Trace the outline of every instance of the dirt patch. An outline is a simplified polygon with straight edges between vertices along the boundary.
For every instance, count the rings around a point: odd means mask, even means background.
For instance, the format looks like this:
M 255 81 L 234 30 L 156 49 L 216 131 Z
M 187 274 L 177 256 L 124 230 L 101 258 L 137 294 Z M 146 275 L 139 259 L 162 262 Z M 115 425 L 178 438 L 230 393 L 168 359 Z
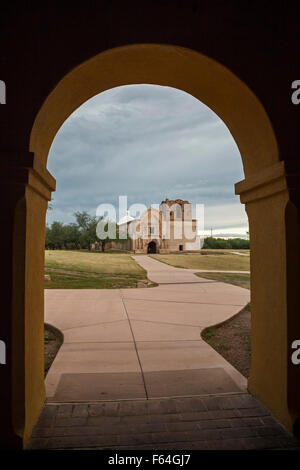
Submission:
M 249 377 L 251 356 L 250 331 L 251 333 L 251 320 L 250 305 L 248 304 L 243 310 L 229 320 L 218 326 L 205 328 L 202 333 L 202 338 L 231 364 L 243 375 L 247 378 Z
M 63 342 L 63 336 L 61 332 L 54 327 L 48 324 L 45 324 L 44 329 L 44 376 L 46 376 L 48 371 L 50 368 L 57 354 L 57 353 Z

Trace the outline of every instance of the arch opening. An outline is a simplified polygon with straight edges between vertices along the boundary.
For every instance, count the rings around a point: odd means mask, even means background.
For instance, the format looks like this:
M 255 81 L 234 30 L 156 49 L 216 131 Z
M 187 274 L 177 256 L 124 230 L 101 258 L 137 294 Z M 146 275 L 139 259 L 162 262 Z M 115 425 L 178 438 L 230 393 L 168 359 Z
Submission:
M 152 241 L 148 243 L 147 249 L 147 253 L 149 254 L 153 254 L 157 253 L 157 249 L 156 242 L 154 241 Z
M 50 147 L 58 130 L 71 113 L 90 98 L 106 90 L 123 85 L 148 83 L 176 88 L 190 94 L 205 104 L 219 116 L 229 129 L 241 153 L 245 176 L 249 176 L 279 160 L 276 139 L 269 119 L 262 105 L 253 93 L 241 80 L 225 67 L 214 60 L 192 50 L 176 46 L 147 44 L 139 44 L 120 47 L 105 51 L 79 65 L 64 77 L 46 99 L 35 119 L 30 138 L 30 150 L 46 164 Z M 247 111 L 247 119 L 244 118 Z
M 121 47 L 105 51 L 81 64 L 64 77 L 46 99 L 35 119 L 30 138 L 30 150 L 41 163 L 46 166 L 49 150 L 55 135 L 63 123 L 73 111 L 90 98 L 103 91 L 122 85 L 147 83 L 172 87 L 187 92 L 205 104 L 219 116 L 229 129 L 239 149 L 242 159 L 245 177 L 256 181 L 256 177 L 263 169 L 267 179 L 275 166 L 275 174 L 279 164 L 278 148 L 272 125 L 260 101 L 242 81 L 228 69 L 214 60 L 192 50 L 175 46 L 140 44 Z M 280 355 L 282 348 L 273 348 L 274 344 L 283 344 L 284 329 L 271 327 L 266 341 L 262 336 L 264 321 L 274 316 L 282 322 L 286 319 L 286 304 L 284 280 L 286 275 L 285 268 L 281 263 L 283 258 L 278 259 L 278 246 L 284 246 L 285 229 L 281 211 L 288 198 L 287 192 L 278 196 L 282 204 L 270 204 L 271 198 L 264 199 L 263 203 L 256 204 L 256 194 L 247 208 L 250 221 L 250 232 L 256 251 L 250 268 L 255 275 L 252 315 L 256 315 L 256 330 L 255 337 L 256 361 L 250 389 L 275 412 L 277 417 L 291 429 L 291 418 L 286 406 L 286 395 L 287 387 L 286 372 L 287 366 Z M 270 245 L 268 235 L 271 231 L 271 226 L 279 214 L 280 220 L 275 235 L 276 241 Z M 265 376 L 265 370 L 276 382 L 279 391 L 275 397 Z M 267 303 L 277 287 L 282 303 L 272 304 L 272 309 Z M 271 252 L 275 256 L 279 266 L 277 277 L 271 267 Z M 262 235 L 262 240 L 258 240 L 259 228 L 265 221 L 268 217 L 267 229 Z M 269 275 L 267 293 L 262 292 L 261 285 Z M 260 259 L 267 255 L 269 262 L 260 270 Z M 276 351 L 280 372 L 271 354 L 272 349 Z
M 166 269 L 166 265 L 157 262 L 167 255 L 171 257 L 188 253 L 204 260 L 199 251 L 183 234 L 181 224 L 184 217 L 190 222 L 195 222 L 192 208 L 188 203 L 207 202 L 201 199 L 190 199 L 192 189 L 197 189 L 199 198 L 199 174 L 205 177 L 205 166 L 212 169 L 206 176 L 212 175 L 210 181 L 212 188 L 216 187 L 216 174 L 221 160 L 224 164 L 222 175 L 218 175 L 220 183 L 233 167 L 237 167 L 236 179 L 242 176 L 242 167 L 238 150 L 229 131 L 215 114 L 198 100 L 184 92 L 168 87 L 145 84 L 115 88 L 100 94 L 90 100 L 75 111 L 58 133 L 51 148 L 49 162 L 56 161 L 56 165 L 49 169 L 58 176 L 61 187 L 65 184 L 69 192 L 70 184 L 64 178 L 74 166 L 76 177 L 75 191 L 77 195 L 82 187 L 82 198 L 92 188 L 95 181 L 97 188 L 104 186 L 104 192 L 97 192 L 98 201 L 85 209 L 94 209 L 101 200 L 101 194 L 107 198 L 107 181 L 111 192 L 107 202 L 114 198 L 114 194 L 129 194 L 134 187 L 133 195 L 137 194 L 136 182 L 140 188 L 139 197 L 148 193 L 143 209 L 135 219 L 129 210 L 122 219 L 122 223 L 137 224 L 139 233 L 146 234 L 146 240 L 140 237 L 127 248 L 135 254 L 154 254 L 158 257 L 151 259 L 152 266 L 145 267 L 149 278 L 160 284 L 162 278 L 154 272 Z M 109 125 L 110 120 L 114 122 L 113 157 L 112 163 L 107 157 L 107 152 L 102 140 L 98 141 L 98 134 L 105 133 L 105 142 L 112 140 Z M 183 284 L 191 283 L 196 297 L 200 282 L 192 273 L 175 273 Z M 46 380 L 48 398 L 59 392 L 60 399 L 79 399 L 78 396 L 62 395 L 62 392 L 54 390 L 51 379 L 56 374 L 55 369 L 50 370 L 50 378 Z M 201 381 L 191 389 L 189 380 L 182 384 L 181 394 L 198 393 Z M 173 284 L 174 267 L 163 275 L 164 284 Z M 123 147 L 127 148 L 129 135 L 137 148 L 136 152 L 131 146 L 129 152 L 123 154 Z M 162 233 L 162 223 L 164 213 L 164 221 L 170 220 L 170 233 Z M 96 340 L 96 334 L 93 328 L 89 337 L 86 329 L 82 340 Z M 97 141 L 93 140 L 91 133 L 83 134 L 84 125 L 97 135 Z M 102 315 L 102 297 L 99 292 L 98 300 L 98 316 Z M 156 331 L 146 333 L 148 340 L 157 340 Z M 74 329 L 73 316 L 64 318 L 69 327 Z M 62 313 L 70 311 L 62 298 L 60 307 Z M 142 116 L 149 114 L 150 109 L 153 115 L 152 121 L 143 121 Z M 84 167 L 86 163 L 90 167 L 89 179 L 85 179 Z M 46 261 L 54 257 L 51 251 L 54 247 L 49 245 Z M 145 302 L 144 309 L 148 310 L 147 317 L 152 318 L 152 309 Z M 172 383 L 164 391 L 166 396 L 172 396 Z M 161 202 L 160 211 L 151 205 L 160 202 L 164 196 L 170 196 Z M 183 330 L 187 320 L 183 318 L 177 321 L 177 328 L 181 322 Z M 98 144 L 95 152 L 87 143 L 91 141 Z M 93 373 L 91 365 L 86 361 L 86 373 Z M 161 134 L 165 134 L 171 148 L 166 146 L 166 141 L 162 142 Z M 111 164 L 114 172 L 106 174 L 105 169 Z M 136 287 L 145 287 L 150 285 L 146 282 L 139 282 Z M 167 170 L 164 177 L 156 178 L 161 170 Z M 159 296 L 159 291 L 153 291 L 152 302 Z M 98 244 L 93 243 L 92 251 L 100 251 Z M 82 151 L 78 137 L 80 133 L 84 146 Z M 95 393 L 93 387 L 82 387 L 89 392 Z M 69 250 L 70 246 L 62 247 L 59 243 L 57 249 Z M 84 317 L 78 307 L 76 318 Z M 191 313 L 187 304 L 184 310 L 187 316 Z M 119 134 L 122 149 L 116 146 Z M 170 339 L 169 333 L 164 331 L 164 339 Z M 118 175 L 122 175 L 125 186 L 121 184 Z M 135 261 L 143 264 L 143 258 L 137 257 Z M 228 185 L 232 193 L 233 177 Z M 130 117 L 131 112 L 135 117 L 136 126 Z M 132 166 L 127 174 L 128 159 Z M 51 295 L 49 293 L 47 309 L 49 308 Z M 145 97 L 142 103 L 138 100 L 141 96 Z M 114 332 L 110 331 L 110 338 L 114 338 Z M 116 125 L 116 115 L 121 116 Z M 193 258 L 181 256 L 180 262 L 187 258 Z M 183 290 L 182 286 L 178 285 L 177 291 Z M 178 302 L 174 295 L 171 302 Z M 129 126 L 136 130 L 132 134 Z M 183 183 L 176 188 L 177 181 Z M 71 139 L 72 129 L 75 141 Z M 171 114 L 176 121 L 171 122 Z M 72 206 L 76 198 L 71 198 Z M 59 252 L 55 253 L 58 262 Z M 158 134 L 160 138 L 154 145 Z M 140 135 L 142 144 L 138 145 Z M 166 115 L 165 108 L 171 113 Z M 203 376 L 202 384 L 207 380 Z M 123 378 L 124 384 L 129 378 Z M 237 256 L 237 261 L 244 259 Z M 150 386 L 146 385 L 147 394 Z M 212 386 L 210 392 L 216 391 Z M 79 398 L 88 399 L 86 395 Z M 202 151 L 202 159 L 198 156 Z M 124 112 L 125 119 L 121 120 Z M 156 103 L 160 103 L 159 110 Z M 153 143 L 152 154 L 150 148 Z M 173 186 L 172 193 L 168 193 Z M 185 371 L 185 375 L 192 373 Z M 62 270 L 67 268 L 61 265 Z M 126 398 L 135 398 L 131 395 Z M 219 199 L 227 199 L 223 196 Z M 240 378 L 236 370 L 236 376 Z

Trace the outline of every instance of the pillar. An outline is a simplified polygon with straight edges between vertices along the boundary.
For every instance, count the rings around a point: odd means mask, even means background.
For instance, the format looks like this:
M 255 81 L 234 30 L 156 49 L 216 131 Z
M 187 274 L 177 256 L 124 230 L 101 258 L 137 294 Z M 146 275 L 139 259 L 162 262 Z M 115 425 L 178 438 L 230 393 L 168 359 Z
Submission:
M 44 257 L 45 217 L 47 206 L 47 201 L 51 199 L 51 191 L 55 189 L 55 181 L 38 158 L 29 152 L 2 153 L 1 212 L 1 229 L 2 264 L 1 268 L 3 276 L 2 287 L 2 318 L 0 330 L 0 339 L 4 341 L 6 346 L 6 363 L 0 365 L 0 448 L 22 448 L 26 445 L 45 399 L 44 374 Z
M 251 266 L 251 367 L 248 385 L 249 391 L 261 401 L 288 430 L 297 434 L 299 430 L 300 404 L 300 365 L 293 364 L 291 358 L 293 352 L 292 343 L 295 339 L 300 339 L 300 325 L 299 316 L 300 298 L 299 294 L 300 264 L 299 207 L 293 201 L 299 193 L 300 174 L 296 166 L 282 161 L 260 171 L 260 173 L 236 184 L 236 193 L 240 195 L 241 202 L 245 203 L 249 221 L 251 256 L 250 262 Z

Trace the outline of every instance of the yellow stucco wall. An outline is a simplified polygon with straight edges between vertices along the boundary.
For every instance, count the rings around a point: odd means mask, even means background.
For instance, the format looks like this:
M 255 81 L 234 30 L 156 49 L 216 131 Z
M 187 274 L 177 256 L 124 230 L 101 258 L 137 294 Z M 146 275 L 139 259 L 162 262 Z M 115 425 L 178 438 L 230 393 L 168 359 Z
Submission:
M 285 211 L 289 196 L 284 167 L 278 163 L 277 143 L 268 117 L 260 102 L 244 83 L 223 66 L 201 54 L 185 48 L 162 45 L 132 45 L 109 50 L 85 62 L 64 77 L 48 97 L 39 112 L 33 125 L 30 142 L 30 151 L 35 153 L 35 171 L 28 170 L 30 178 L 26 186 L 25 196 L 16 212 L 16 225 L 15 242 L 16 254 L 14 276 L 15 301 L 14 310 L 15 333 L 14 352 L 14 421 L 16 433 L 20 435 L 25 446 L 44 400 L 43 369 L 43 291 L 44 235 L 46 203 L 55 184 L 45 169 L 49 149 L 56 133 L 65 120 L 78 106 L 97 93 L 116 86 L 135 83 L 151 83 L 175 87 L 191 94 L 213 109 L 229 128 L 241 152 L 246 179 L 235 188 L 246 206 L 250 224 L 252 288 L 251 297 L 252 325 L 252 362 L 249 390 L 255 395 L 291 430 L 293 425 L 288 405 L 288 388 L 296 385 L 288 382 L 287 327 L 288 308 L 286 290 L 287 283 L 286 266 L 286 233 L 289 228 L 286 224 Z M 20 286 L 23 290 L 20 298 L 15 297 Z M 295 406 L 294 418 L 298 412 Z

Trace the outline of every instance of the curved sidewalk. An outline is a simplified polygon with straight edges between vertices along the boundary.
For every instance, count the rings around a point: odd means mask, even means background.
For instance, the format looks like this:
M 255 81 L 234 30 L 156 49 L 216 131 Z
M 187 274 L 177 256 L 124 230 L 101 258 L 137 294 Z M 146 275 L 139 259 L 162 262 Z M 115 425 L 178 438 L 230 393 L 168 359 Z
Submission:
M 201 330 L 208 326 L 226 320 L 241 310 L 249 300 L 250 294 L 247 290 L 227 284 L 197 277 L 189 270 L 175 268 L 146 256 L 141 255 L 133 257 L 148 273 L 149 278 L 158 283 L 159 287 L 149 288 L 110 290 L 45 290 L 45 321 L 62 330 L 65 340 L 46 378 L 47 397 L 49 402 L 71 402 L 107 400 L 134 399 L 231 393 L 246 391 L 246 379 L 220 355 L 201 339 Z

